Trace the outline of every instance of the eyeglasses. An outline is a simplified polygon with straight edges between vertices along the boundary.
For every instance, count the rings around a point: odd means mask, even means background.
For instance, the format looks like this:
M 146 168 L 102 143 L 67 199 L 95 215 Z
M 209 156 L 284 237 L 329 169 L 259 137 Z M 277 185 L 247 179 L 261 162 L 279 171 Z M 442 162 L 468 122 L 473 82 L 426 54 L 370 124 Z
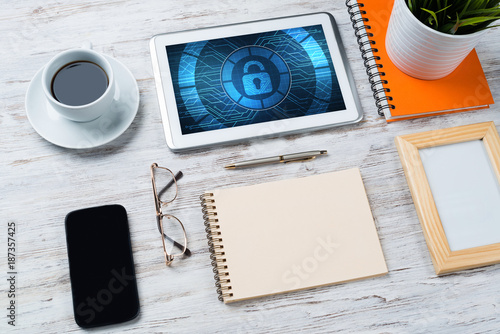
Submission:
M 171 264 L 174 258 L 183 255 L 189 256 L 192 254 L 187 247 L 187 238 L 185 229 L 181 221 L 176 217 L 172 215 L 163 213 L 161 208 L 171 203 L 177 198 L 178 190 L 177 181 L 184 175 L 179 171 L 175 176 L 169 168 L 159 167 L 157 163 L 153 163 L 150 168 L 151 172 L 151 177 L 155 203 L 157 227 L 162 237 L 162 242 L 165 260 L 167 267 Z

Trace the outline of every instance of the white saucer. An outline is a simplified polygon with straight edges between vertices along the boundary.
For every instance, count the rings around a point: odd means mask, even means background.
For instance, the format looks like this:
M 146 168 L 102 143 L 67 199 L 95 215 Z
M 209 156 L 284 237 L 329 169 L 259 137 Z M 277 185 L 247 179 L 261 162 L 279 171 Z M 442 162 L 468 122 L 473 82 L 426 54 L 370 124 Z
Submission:
M 61 116 L 50 106 L 42 90 L 41 79 L 43 68 L 39 70 L 32 80 L 28 89 L 25 102 L 28 119 L 35 130 L 48 141 L 56 145 L 67 148 L 80 149 L 93 148 L 110 142 L 118 137 L 129 127 L 136 115 L 139 105 L 139 90 L 135 79 L 130 71 L 120 62 L 110 57 L 105 56 L 113 68 L 116 82 L 116 90 L 113 102 L 109 110 L 95 120 L 82 123 L 69 120 Z

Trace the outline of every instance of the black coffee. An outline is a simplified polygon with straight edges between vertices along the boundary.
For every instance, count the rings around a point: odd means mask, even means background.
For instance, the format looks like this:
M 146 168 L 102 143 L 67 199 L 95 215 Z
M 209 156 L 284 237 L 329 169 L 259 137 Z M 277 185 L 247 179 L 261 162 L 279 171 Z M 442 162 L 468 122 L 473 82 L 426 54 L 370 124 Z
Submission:
M 87 61 L 75 61 L 64 66 L 54 75 L 51 85 L 52 96 L 58 101 L 64 104 L 72 106 L 78 106 L 88 104 L 96 100 L 101 97 L 108 87 L 109 81 L 105 71 L 97 64 Z

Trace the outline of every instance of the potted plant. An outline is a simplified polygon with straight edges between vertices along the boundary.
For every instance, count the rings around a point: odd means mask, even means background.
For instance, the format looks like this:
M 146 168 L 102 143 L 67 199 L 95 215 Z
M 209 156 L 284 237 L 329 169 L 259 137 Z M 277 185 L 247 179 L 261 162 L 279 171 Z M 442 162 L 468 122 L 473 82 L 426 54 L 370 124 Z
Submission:
M 438 79 L 446 76 L 452 72 L 472 50 L 494 21 L 500 19 L 500 0 L 395 0 L 386 37 L 386 49 L 391 60 L 400 70 L 409 75 L 417 78 L 431 80 Z

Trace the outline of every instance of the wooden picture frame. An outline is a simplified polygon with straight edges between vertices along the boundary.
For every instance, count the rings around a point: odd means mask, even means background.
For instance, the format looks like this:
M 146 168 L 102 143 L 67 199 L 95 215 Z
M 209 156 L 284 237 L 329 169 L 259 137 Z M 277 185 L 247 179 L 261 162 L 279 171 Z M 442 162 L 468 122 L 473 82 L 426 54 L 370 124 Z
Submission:
M 435 270 L 438 275 L 461 270 L 500 263 L 500 242 L 464 249 L 452 251 L 445 233 L 424 167 L 419 150 L 444 145 L 455 144 L 478 140 L 482 141 L 497 181 L 500 183 L 500 138 L 493 122 L 488 122 L 470 125 L 406 135 L 396 137 L 395 141 L 410 190 L 431 256 Z

